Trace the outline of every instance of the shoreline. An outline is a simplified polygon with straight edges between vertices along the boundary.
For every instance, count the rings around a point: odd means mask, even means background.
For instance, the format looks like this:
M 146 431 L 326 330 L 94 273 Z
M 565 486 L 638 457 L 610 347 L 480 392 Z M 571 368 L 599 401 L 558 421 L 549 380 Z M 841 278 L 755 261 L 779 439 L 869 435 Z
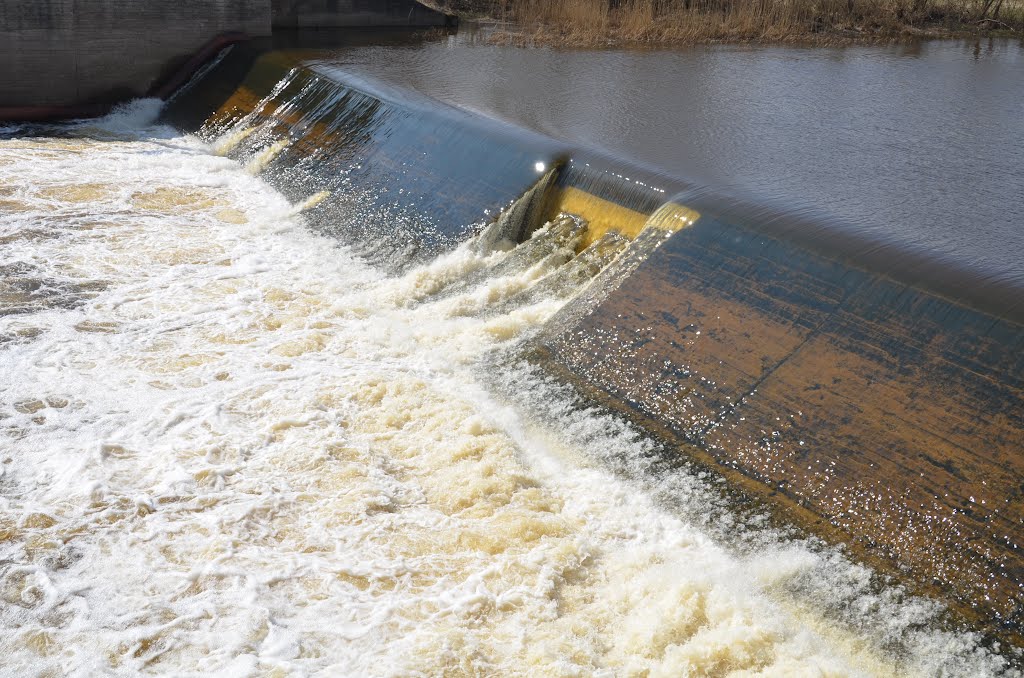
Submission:
M 538 4 L 538 0 L 420 0 L 423 4 L 465 21 L 488 26 L 492 32 L 488 40 L 496 44 L 524 47 L 614 48 L 671 48 L 701 45 L 802 45 L 819 47 L 909 43 L 934 40 L 1024 39 L 1024 3 L 1012 1 L 1001 17 L 969 15 L 963 4 L 955 13 L 953 7 L 923 0 L 912 0 L 920 16 L 915 19 L 901 0 L 882 10 L 874 5 L 864 8 L 855 5 L 856 0 L 846 0 L 839 9 L 824 13 L 815 5 L 801 6 L 799 0 L 781 11 L 750 1 L 705 0 L 700 9 L 690 8 L 698 0 L 611 0 L 561 0 Z
M 611 34 L 595 38 L 585 37 L 561 31 L 551 26 L 535 27 L 531 30 L 505 28 L 499 21 L 476 19 L 476 23 L 493 23 L 488 41 L 497 45 L 526 48 L 611 49 L 671 49 L 704 46 L 756 46 L 835 47 L 910 44 L 929 41 L 980 40 L 1024 38 L 1020 33 L 1005 31 L 988 31 L 984 32 L 941 30 L 923 30 L 878 34 L 848 31 L 840 32 L 798 34 L 781 37 L 762 36 L 655 39 L 630 39 Z

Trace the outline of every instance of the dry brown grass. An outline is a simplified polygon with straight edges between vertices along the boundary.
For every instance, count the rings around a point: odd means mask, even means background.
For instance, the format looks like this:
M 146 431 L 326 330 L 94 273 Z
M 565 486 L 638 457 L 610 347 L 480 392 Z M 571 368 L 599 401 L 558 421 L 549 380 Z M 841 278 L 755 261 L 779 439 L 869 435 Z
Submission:
M 615 43 L 650 44 L 678 44 L 712 42 L 835 42 L 949 36 L 998 31 L 1012 34 L 1024 31 L 1024 0 L 480 0 L 490 3 L 489 15 L 514 27 L 498 33 L 498 40 L 583 45 Z

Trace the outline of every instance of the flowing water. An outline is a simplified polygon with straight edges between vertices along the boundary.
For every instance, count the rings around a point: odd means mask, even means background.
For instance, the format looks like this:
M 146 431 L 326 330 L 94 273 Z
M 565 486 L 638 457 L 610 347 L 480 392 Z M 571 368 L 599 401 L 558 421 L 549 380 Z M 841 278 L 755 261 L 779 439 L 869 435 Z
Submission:
M 341 244 L 306 227 L 302 200 L 289 202 L 244 165 L 217 154 L 218 140 L 183 136 L 154 122 L 158 104 L 144 100 L 99 121 L 60 127 L 4 130 L 0 142 L 0 609 L 0 673 L 7 675 L 376 675 L 995 675 L 1010 669 L 973 634 L 944 627 L 938 606 L 903 594 L 835 551 L 763 526 L 761 517 L 732 504 L 718 480 L 698 468 L 661 461 L 657 446 L 620 419 L 594 408 L 517 357 L 517 350 L 575 295 L 603 260 L 573 253 L 580 231 L 571 220 L 549 225 L 517 248 L 489 250 L 479 238 L 397 275 L 382 272 Z
M 337 47 L 327 60 L 340 65 L 347 71 L 374 76 L 447 102 L 531 128 L 567 142 L 594 147 L 727 194 L 821 222 L 832 220 L 875 241 L 969 268 L 991 278 L 1024 283 L 1024 76 L 1024 45 L 1018 40 L 938 41 L 911 44 L 825 48 L 726 46 L 665 50 L 591 50 L 523 49 L 491 44 L 488 33 L 462 30 L 444 40 L 410 44 Z

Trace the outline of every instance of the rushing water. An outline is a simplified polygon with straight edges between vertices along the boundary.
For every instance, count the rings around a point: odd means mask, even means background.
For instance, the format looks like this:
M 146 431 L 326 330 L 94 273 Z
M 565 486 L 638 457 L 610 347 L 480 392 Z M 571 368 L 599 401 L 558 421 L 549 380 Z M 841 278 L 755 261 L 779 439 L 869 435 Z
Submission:
M 216 145 L 154 124 L 155 103 L 143 101 L 97 122 L 40 130 L 5 130 L 0 146 L 0 673 L 12 675 L 194 674 L 237 675 L 870 675 L 997 674 L 1006 667 L 972 635 L 942 629 L 935 606 L 886 587 L 835 552 L 780 535 L 731 510 L 714 478 L 682 464 L 656 468 L 657 449 L 619 419 L 587 407 L 569 392 L 511 355 L 575 293 L 571 223 L 551 226 L 512 251 L 483 252 L 472 242 L 397 277 L 378 272 L 339 243 L 306 229 L 300 210 L 241 165 L 214 152 Z
M 488 36 L 463 32 L 446 40 L 407 45 L 337 48 L 331 58 L 346 69 L 386 79 L 456 105 L 515 122 L 564 141 L 596 147 L 723 192 L 815 220 L 832 220 L 874 239 L 968 267 L 990 277 L 1024 283 L 1024 49 L 1019 41 L 999 40 L 833 48 L 718 46 L 668 51 L 523 49 L 488 44 Z

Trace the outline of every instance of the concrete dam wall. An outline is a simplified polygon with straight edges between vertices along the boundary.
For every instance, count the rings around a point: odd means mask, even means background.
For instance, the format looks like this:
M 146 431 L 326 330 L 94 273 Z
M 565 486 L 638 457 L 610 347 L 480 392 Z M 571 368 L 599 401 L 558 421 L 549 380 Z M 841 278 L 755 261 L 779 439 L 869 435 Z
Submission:
M 137 2 L 130 0 L 41 0 L 37 2 L 6 0 L 0 4 L 0 101 L 0 119 L 39 118 L 97 114 L 113 103 L 147 95 L 159 78 L 169 76 L 220 34 L 234 32 L 254 36 L 270 34 L 270 0 L 183 0 L 179 2 Z
M 355 26 L 422 26 L 445 25 L 447 18 L 410 0 L 182 0 L 175 2 L 143 0 L 1 0 L 0 9 L 0 120 L 29 120 L 95 116 L 105 113 L 113 104 L 145 96 L 165 96 L 219 50 L 235 42 L 271 34 L 272 24 L 280 28 L 309 28 Z
M 697 462 L 792 525 L 849 548 L 854 555 L 918 592 L 941 600 L 978 629 L 1020 643 L 1024 618 L 1024 511 L 1024 457 L 1024 310 L 1018 290 L 809 225 L 738 208 L 707 192 L 648 175 L 623 163 L 323 66 L 304 66 L 302 54 L 239 49 L 170 107 L 168 121 L 220 138 L 220 152 L 244 162 L 293 200 L 304 202 L 310 225 L 337 237 L 379 266 L 398 271 L 456 247 L 475 233 L 493 233 L 495 241 L 521 242 L 551 219 L 586 229 L 575 241 L 581 268 L 594 261 L 613 262 L 594 282 L 582 276 L 579 293 L 531 344 L 530 358 L 557 378 L 644 427 L 673 454 Z

